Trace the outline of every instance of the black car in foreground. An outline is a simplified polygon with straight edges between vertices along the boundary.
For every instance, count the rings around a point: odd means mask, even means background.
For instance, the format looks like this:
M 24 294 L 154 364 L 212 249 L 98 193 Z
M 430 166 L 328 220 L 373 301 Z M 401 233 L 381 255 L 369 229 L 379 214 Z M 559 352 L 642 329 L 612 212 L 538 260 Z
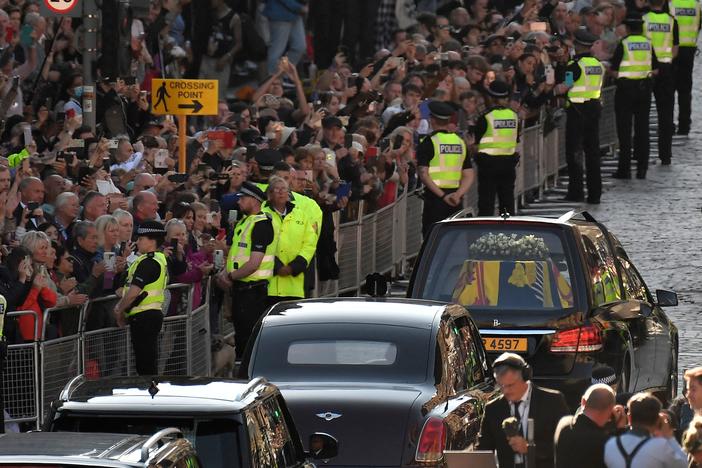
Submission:
M 333 466 L 371 466 L 375 467 L 442 466 L 444 449 L 470 449 L 476 441 L 484 405 L 496 393 L 493 376 L 477 330 L 464 307 L 427 301 L 381 298 L 333 298 L 280 303 L 272 308 L 259 324 L 248 367 L 250 377 L 264 376 L 280 388 L 303 439 L 314 432 L 324 432 L 339 440 L 338 456 L 329 463 Z
M 651 390 L 666 400 L 672 398 L 677 392 L 678 331 L 661 307 L 677 305 L 677 295 L 671 291 L 657 290 L 654 297 L 615 235 L 588 214 L 570 212 L 558 219 L 530 217 L 492 218 L 454 218 L 436 224 L 423 245 L 413 271 L 408 293 L 409 297 L 451 302 L 466 306 L 478 326 L 487 351 L 492 359 L 505 350 L 522 354 L 534 369 L 535 381 L 541 385 L 562 390 L 571 406 L 577 406 L 583 391 L 589 385 L 593 369 L 607 365 L 616 371 L 618 391 Z
M 193 447 L 177 428 L 168 428 L 151 435 L 133 435 L 102 433 L 84 433 L 76 434 L 37 432 L 0 434 L 0 467 L 15 468 L 52 467 L 136 468 L 177 467 L 198 468 L 202 466 Z
M 66 385 L 58 400 L 54 401 L 43 430 L 53 432 L 108 432 L 124 434 L 146 434 L 174 426 L 195 446 L 203 467 L 248 468 L 273 467 L 300 468 L 313 467 L 308 458 L 328 459 L 335 457 L 337 442 L 326 434 L 310 434 L 310 444 L 316 451 L 308 455 L 304 452 L 296 429 L 284 400 L 276 387 L 261 378 L 247 382 L 201 377 L 116 377 L 91 380 L 79 375 Z

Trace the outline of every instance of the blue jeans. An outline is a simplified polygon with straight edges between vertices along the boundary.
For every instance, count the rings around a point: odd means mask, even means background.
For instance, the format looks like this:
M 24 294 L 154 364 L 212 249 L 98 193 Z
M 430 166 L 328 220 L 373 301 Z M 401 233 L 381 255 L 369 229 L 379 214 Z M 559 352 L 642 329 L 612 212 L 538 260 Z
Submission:
M 296 65 L 304 53 L 306 49 L 305 33 L 304 24 L 302 16 L 298 16 L 296 20 L 292 22 L 278 21 L 269 21 L 270 37 L 270 44 L 268 50 L 267 65 L 269 74 L 275 73 L 278 68 L 278 62 L 287 50 L 287 56 L 290 62 Z

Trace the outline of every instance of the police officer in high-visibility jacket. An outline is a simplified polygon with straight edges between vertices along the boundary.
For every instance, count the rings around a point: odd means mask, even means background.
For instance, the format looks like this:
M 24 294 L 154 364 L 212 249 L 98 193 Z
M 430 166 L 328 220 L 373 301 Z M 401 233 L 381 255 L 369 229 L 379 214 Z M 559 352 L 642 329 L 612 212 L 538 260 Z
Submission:
M 319 234 L 315 231 L 314 220 L 307 212 L 307 208 L 298 195 L 293 201 L 290 195 L 290 188 L 288 184 L 283 178 L 274 175 L 269 179 L 268 192 L 268 200 L 263 205 L 262 210 L 271 217 L 278 239 L 275 254 L 275 261 L 274 274 L 270 281 L 268 288 L 268 298 L 269 304 L 274 304 L 283 300 L 300 299 L 305 297 L 305 272 L 315 253 Z
M 601 110 L 600 98 L 605 69 L 601 62 L 591 54 L 590 49 L 599 38 L 582 28 L 575 32 L 574 43 L 575 55 L 568 65 L 566 71 L 572 74 L 573 84 L 567 91 L 566 159 L 568 167 L 569 184 L 566 200 L 578 202 L 584 201 L 583 170 L 580 158 L 576 157 L 577 152 L 582 148 L 585 154 L 585 166 L 587 174 L 588 203 L 600 204 L 601 186 L 599 132 L 599 122 Z
M 651 42 L 658 61 L 658 69 L 654 81 L 653 91 L 655 98 L 658 120 L 658 156 L 663 165 L 670 165 L 672 156 L 672 141 L 674 130 L 674 113 L 675 75 L 673 69 L 673 61 L 678 52 L 679 38 L 679 29 L 676 19 L 664 10 L 666 0 L 650 0 L 651 10 L 643 16 L 644 24 L 644 34 Z
M 219 274 L 217 279 L 220 287 L 231 290 L 232 300 L 232 321 L 235 331 L 235 347 L 237 356 L 243 356 L 248 341 L 251 336 L 254 326 L 266 309 L 268 284 L 273 275 L 274 267 L 274 258 L 277 239 L 270 216 L 260 210 L 265 197 L 264 192 L 253 183 L 244 182 L 239 191 L 239 209 L 244 215 L 235 225 L 231 248 L 227 257 L 225 270 Z
M 158 250 L 163 243 L 166 233 L 162 224 L 156 221 L 144 221 L 137 230 L 137 250 L 140 255 L 128 269 L 126 282 L 121 294 L 121 298 L 113 309 L 118 325 L 123 326 L 128 322 L 135 359 L 137 375 L 154 375 L 158 373 L 157 361 L 158 357 L 158 337 L 163 321 L 163 308 L 166 301 L 166 288 L 168 281 L 167 259 L 163 253 Z
M 699 0 L 670 0 L 669 7 L 671 13 L 677 21 L 679 29 L 679 48 L 678 53 L 673 62 L 673 66 L 675 70 L 675 90 L 678 95 L 678 117 L 677 134 L 687 136 L 690 130 L 691 122 L 691 101 L 692 79 L 694 60 L 696 54 L 698 34 L 702 23 L 701 18 L 701 9 Z
M 649 39 L 643 35 L 643 21 L 640 15 L 631 14 L 624 20 L 628 33 L 617 46 L 611 60 L 611 68 L 616 78 L 615 111 L 619 148 L 618 168 L 613 177 L 623 179 L 631 179 L 632 125 L 633 117 L 633 152 L 637 162 L 637 178 L 644 179 L 647 171 L 650 147 L 649 134 L 649 114 L 651 102 L 652 82 L 653 73 L 657 66 L 656 54 Z
M 449 216 L 460 209 L 463 196 L 469 189 L 474 177 L 470 159 L 467 155 L 467 147 L 462 137 L 449 130 L 450 118 L 455 112 L 453 107 L 446 103 L 438 101 L 431 101 L 428 106 L 430 114 L 430 121 L 433 132 L 424 138 L 417 148 L 417 162 L 419 177 L 425 187 L 424 194 L 424 203 L 422 219 L 422 232 L 426 238 L 433 224 Z
M 512 214 L 515 209 L 514 189 L 516 176 L 516 166 L 518 162 L 517 146 L 519 127 L 519 120 L 517 114 L 508 105 L 508 100 L 510 96 L 510 87 L 504 81 L 496 80 L 489 84 L 487 91 L 491 102 L 489 106 L 478 119 L 474 128 L 475 139 L 478 149 L 476 160 L 478 168 L 478 216 L 493 216 L 495 212 L 495 195 L 499 200 L 499 212 Z

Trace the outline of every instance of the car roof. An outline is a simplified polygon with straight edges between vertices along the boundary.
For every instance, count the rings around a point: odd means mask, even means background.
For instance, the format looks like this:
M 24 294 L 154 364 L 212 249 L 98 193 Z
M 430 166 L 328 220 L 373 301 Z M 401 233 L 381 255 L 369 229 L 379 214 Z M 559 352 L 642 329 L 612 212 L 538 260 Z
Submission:
M 267 315 L 265 319 L 265 327 L 305 324 L 361 323 L 366 324 L 386 325 L 390 324 L 416 328 L 426 328 L 431 327 L 437 315 L 442 313 L 448 304 L 435 301 L 389 297 L 374 298 L 370 297 L 355 297 L 339 298 L 312 299 L 282 302 L 275 306 Z
M 31 432 L 29 433 L 6 433 L 0 435 L 0 461 L 8 462 L 16 457 L 28 458 L 33 457 L 43 457 L 46 461 L 49 457 L 62 458 L 77 458 L 77 461 L 91 459 L 120 461 L 133 465 L 139 465 L 140 453 L 141 448 L 150 436 L 103 433 L 40 432 Z M 54 464 L 61 464 L 64 460 L 54 459 Z
M 511 216 L 505 219 L 498 217 L 455 217 L 444 219 L 437 223 L 442 225 L 479 224 L 487 224 L 485 223 L 496 224 L 500 223 L 509 224 L 519 223 L 532 224 L 538 224 L 564 226 L 572 226 L 584 223 L 594 222 L 594 219 L 588 213 L 571 211 L 566 213 L 560 217 L 556 218 L 529 216 Z M 582 215 L 583 219 L 575 217 Z
M 91 381 L 83 376 L 78 376 L 66 385 L 59 398 L 63 402 L 60 408 L 65 409 L 100 411 L 116 410 L 142 413 L 201 412 L 230 412 L 240 410 L 251 403 L 262 392 L 278 392 L 275 387 L 262 378 L 246 381 L 204 377 L 169 376 L 157 377 L 109 377 Z M 149 391 L 152 381 L 156 383 L 157 392 L 152 395 Z

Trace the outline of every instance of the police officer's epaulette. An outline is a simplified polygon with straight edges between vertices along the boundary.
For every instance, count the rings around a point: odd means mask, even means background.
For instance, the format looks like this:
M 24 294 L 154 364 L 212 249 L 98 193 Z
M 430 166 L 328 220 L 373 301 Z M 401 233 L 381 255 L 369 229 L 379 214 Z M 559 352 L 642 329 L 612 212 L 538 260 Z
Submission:
M 483 117 L 490 113 L 490 112 L 494 110 L 501 109 L 510 108 L 507 106 L 502 106 L 496 105 L 485 109 L 480 115 L 480 117 Z
M 155 254 L 155 252 L 149 252 L 145 255 L 147 255 L 147 258 L 154 258 Z
M 273 218 L 272 217 L 271 213 L 265 212 L 260 213 L 264 215 L 265 215 L 268 220 L 271 221 L 272 221 Z

